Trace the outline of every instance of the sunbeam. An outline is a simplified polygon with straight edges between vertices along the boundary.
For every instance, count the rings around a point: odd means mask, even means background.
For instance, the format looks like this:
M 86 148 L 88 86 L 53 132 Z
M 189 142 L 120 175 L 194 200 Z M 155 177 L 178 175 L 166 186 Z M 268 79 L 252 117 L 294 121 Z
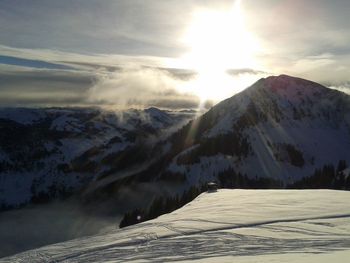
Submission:
M 239 86 L 241 79 L 237 79 L 233 80 L 231 76 L 227 75 L 226 70 L 238 68 L 258 68 L 258 63 L 254 56 L 259 49 L 259 43 L 253 35 L 246 27 L 240 1 L 235 1 L 230 9 L 226 10 L 197 10 L 193 15 L 193 19 L 184 36 L 184 41 L 190 48 L 190 52 L 181 58 L 184 66 L 195 69 L 199 74 L 192 84 L 194 92 L 199 95 L 202 101 L 209 100 L 219 100 L 231 95 L 236 92 L 235 87 Z

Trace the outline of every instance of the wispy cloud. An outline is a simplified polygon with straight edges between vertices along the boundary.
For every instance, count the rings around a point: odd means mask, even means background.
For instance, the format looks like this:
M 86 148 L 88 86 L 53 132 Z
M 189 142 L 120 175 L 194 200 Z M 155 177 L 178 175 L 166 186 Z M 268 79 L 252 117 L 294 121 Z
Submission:
M 350 95 L 350 82 L 348 82 L 344 83 L 332 84 L 325 85 L 332 89 L 338 90 L 345 93 Z
M 52 63 L 44 61 L 39 60 L 27 59 L 16 57 L 0 55 L 0 64 L 10 65 L 14 65 L 28 67 L 36 68 L 55 69 L 73 69 L 73 68 L 66 65 Z
M 145 67 L 138 66 L 122 68 L 122 67 L 116 69 L 112 68 L 107 69 L 102 67 L 97 70 L 93 68 L 99 67 L 99 64 L 89 64 L 90 70 L 73 70 L 41 69 L 25 67 L 10 66 L 4 65 L 0 66 L 0 106 L 78 106 L 95 106 L 119 108 L 134 107 L 141 108 L 151 106 L 174 109 L 195 108 L 199 105 L 199 98 L 195 95 L 188 92 L 180 92 L 178 87 L 188 81 L 188 75 L 192 74 L 185 70 Z
M 176 88 L 182 85 L 184 80 L 179 79 L 174 73 L 169 73 L 168 71 L 154 68 L 134 68 L 132 69 L 125 69 L 115 73 L 102 76 L 89 91 L 89 101 L 93 103 L 109 105 L 117 105 L 120 107 L 137 107 L 154 106 L 172 108 L 193 108 L 198 106 L 199 100 L 197 96 L 189 93 L 182 93 Z
M 51 63 L 58 63 L 69 64 L 82 67 L 85 69 L 91 69 L 95 70 L 99 68 L 110 67 L 117 67 L 121 65 L 124 67 L 139 65 L 147 65 L 152 67 L 163 66 L 165 65 L 168 59 L 154 56 L 135 56 L 115 54 L 99 53 L 100 54 L 90 53 L 84 53 L 63 51 L 52 49 L 42 49 L 20 48 L 16 48 L 4 45 L 0 45 L 0 55 L 14 57 L 29 60 L 36 60 Z
M 258 70 L 248 68 L 244 68 L 242 69 L 228 69 L 227 72 L 230 75 L 235 76 L 243 74 L 258 75 L 266 75 L 270 73 L 264 71 Z
M 94 82 L 96 77 L 85 72 L 73 71 L 52 70 L 40 69 L 25 69 L 14 67 L 6 67 L 6 70 L 0 70 L 0 102 L 0 106 L 71 106 L 85 104 L 85 94 Z M 5 69 L 1 65 L 0 69 Z

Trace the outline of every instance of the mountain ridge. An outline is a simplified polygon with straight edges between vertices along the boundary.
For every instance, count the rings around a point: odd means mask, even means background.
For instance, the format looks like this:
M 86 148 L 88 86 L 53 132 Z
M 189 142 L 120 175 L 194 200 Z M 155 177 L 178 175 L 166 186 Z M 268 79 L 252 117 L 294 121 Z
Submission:
M 161 138 L 168 135 L 175 126 L 181 125 L 193 116 L 189 114 L 168 112 L 153 108 L 142 110 L 133 109 L 120 111 L 110 111 L 94 108 L 43 108 L 39 109 L 23 108 L 5 108 L 0 110 L 0 181 L 0 207 L 5 209 L 32 202 L 37 203 L 47 202 L 53 199 L 68 196 L 77 191 L 91 180 L 112 172 L 117 168 L 121 170 L 128 162 L 121 162 L 125 155 L 137 151 L 141 154 L 145 154 L 147 148 Z
M 192 184 L 201 184 L 208 180 L 219 180 L 215 174 L 230 168 L 236 169 L 242 174 L 246 174 L 252 178 L 261 176 L 275 178 L 286 183 L 291 183 L 305 176 L 310 176 L 316 169 L 328 164 L 337 165 L 338 161 L 345 160 L 349 163 L 350 132 L 350 97 L 342 92 L 332 90 L 314 82 L 285 75 L 261 79 L 245 90 L 217 104 L 206 113 L 189 123 L 169 138 L 171 146 L 163 159 L 157 165 L 163 168 L 153 168 L 148 176 L 147 171 L 135 176 L 141 181 L 146 180 L 162 179 L 177 174 L 182 174 L 186 181 Z M 294 91 L 287 94 L 285 92 L 275 93 L 276 88 L 281 91 Z M 333 156 L 327 156 L 329 151 L 334 152 Z M 242 164 L 242 160 L 246 161 L 249 165 Z M 212 169 L 216 165 L 219 169 Z M 167 172 L 171 173 L 164 177 Z M 303 97 L 306 92 L 307 96 Z

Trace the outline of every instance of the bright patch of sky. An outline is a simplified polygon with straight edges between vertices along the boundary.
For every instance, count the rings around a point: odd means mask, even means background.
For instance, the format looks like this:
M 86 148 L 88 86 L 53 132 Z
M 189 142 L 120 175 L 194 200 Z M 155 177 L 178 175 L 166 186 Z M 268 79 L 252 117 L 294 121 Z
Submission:
M 91 105 L 102 104 L 104 95 L 99 95 L 99 101 L 91 100 L 91 88 L 105 87 L 107 83 L 128 83 L 127 76 L 143 76 L 155 86 L 146 85 L 147 96 L 163 96 L 165 101 L 172 101 L 170 94 L 198 103 L 206 100 L 219 101 L 238 92 L 261 77 L 273 74 L 288 74 L 306 78 L 334 87 L 348 87 L 350 71 L 350 28 L 348 16 L 350 9 L 350 2 L 346 0 L 327 1 L 323 0 L 265 0 L 189 0 L 185 1 L 137 0 L 102 1 L 90 0 L 34 1 L 2 0 L 0 6 L 0 106 L 32 105 Z M 129 89 L 142 90 L 142 79 L 134 87 L 130 85 Z M 121 89 L 117 87 L 114 96 L 118 96 Z M 82 90 L 89 95 L 80 96 Z M 61 95 L 59 86 L 66 92 Z

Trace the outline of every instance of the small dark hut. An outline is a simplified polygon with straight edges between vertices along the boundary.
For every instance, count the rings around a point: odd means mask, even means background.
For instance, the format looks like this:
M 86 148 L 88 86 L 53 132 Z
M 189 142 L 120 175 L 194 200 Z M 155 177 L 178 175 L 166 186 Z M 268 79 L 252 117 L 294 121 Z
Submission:
M 216 192 L 218 190 L 218 186 L 217 183 L 213 182 L 209 182 L 207 185 L 208 192 Z

